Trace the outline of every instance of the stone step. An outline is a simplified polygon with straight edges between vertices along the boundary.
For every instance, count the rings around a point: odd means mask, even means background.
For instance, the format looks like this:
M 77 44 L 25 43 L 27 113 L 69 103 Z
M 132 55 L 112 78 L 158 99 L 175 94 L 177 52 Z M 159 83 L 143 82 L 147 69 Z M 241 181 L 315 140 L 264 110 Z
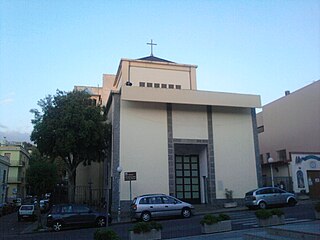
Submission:
M 295 229 L 295 230 L 284 227 L 282 228 L 274 227 L 270 228 L 266 228 L 266 230 L 267 234 L 279 236 L 286 237 L 293 239 L 303 239 L 314 240 L 318 240 L 320 239 L 320 235 L 319 230 L 320 226 L 318 226 L 318 230 L 313 231 L 313 229 Z

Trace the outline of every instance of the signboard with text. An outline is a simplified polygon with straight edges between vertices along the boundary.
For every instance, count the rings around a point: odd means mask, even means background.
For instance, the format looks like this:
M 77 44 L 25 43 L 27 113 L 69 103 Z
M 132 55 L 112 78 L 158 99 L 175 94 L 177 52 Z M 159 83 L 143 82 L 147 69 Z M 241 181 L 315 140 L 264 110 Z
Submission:
M 124 175 L 124 180 L 127 181 L 135 181 L 137 180 L 137 176 L 136 172 L 125 172 Z

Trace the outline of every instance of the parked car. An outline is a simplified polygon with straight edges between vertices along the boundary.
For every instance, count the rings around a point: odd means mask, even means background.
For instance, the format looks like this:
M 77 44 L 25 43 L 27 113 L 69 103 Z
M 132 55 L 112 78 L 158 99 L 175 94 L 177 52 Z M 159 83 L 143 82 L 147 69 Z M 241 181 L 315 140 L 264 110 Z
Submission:
M 54 231 L 59 231 L 64 228 L 69 227 L 89 225 L 95 225 L 99 227 L 102 227 L 106 225 L 106 213 L 96 211 L 88 206 L 87 205 L 73 204 L 59 204 L 57 205 L 53 205 L 47 216 L 47 227 L 53 228 Z M 109 213 L 108 216 L 108 222 L 111 223 L 112 219 Z
M 23 219 L 27 219 L 36 220 L 35 207 L 34 205 L 21 205 L 21 206 L 18 211 L 18 221 L 21 221 Z
M 194 208 L 191 204 L 182 201 L 176 198 L 162 194 L 147 194 L 149 195 L 144 195 L 134 198 L 131 205 L 130 210 L 132 218 L 140 219 L 145 222 L 150 221 L 151 218 L 165 217 L 170 216 L 181 216 L 185 218 L 189 218 L 193 214 Z
M 297 200 L 294 194 L 285 191 L 279 188 L 273 187 L 264 187 L 262 188 L 257 189 L 247 192 L 245 195 L 245 205 L 249 208 L 260 207 L 258 208 L 264 209 L 268 207 L 268 206 L 277 205 L 287 205 L 292 206 L 296 205 L 297 201 Z

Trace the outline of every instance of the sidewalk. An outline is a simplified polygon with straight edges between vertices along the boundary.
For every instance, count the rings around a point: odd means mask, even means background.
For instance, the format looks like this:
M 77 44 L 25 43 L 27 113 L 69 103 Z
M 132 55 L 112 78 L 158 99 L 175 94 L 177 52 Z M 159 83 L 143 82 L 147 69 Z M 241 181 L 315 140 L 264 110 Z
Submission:
M 282 230 L 286 232 L 293 232 L 299 235 L 301 237 L 295 239 L 320 239 L 320 220 L 313 221 L 300 223 L 295 223 L 270 227 L 269 228 L 277 230 Z M 244 239 L 245 235 L 250 233 L 251 234 L 259 236 L 266 237 L 265 230 L 268 228 L 253 228 L 249 229 L 219 233 L 202 235 L 170 239 L 173 240 L 217 240 L 224 239 L 233 240 L 237 240 Z M 287 238 L 283 238 L 272 238 L 275 239 L 289 239 Z M 268 237 L 263 239 L 269 239 Z M 290 239 L 293 239 L 291 236 Z

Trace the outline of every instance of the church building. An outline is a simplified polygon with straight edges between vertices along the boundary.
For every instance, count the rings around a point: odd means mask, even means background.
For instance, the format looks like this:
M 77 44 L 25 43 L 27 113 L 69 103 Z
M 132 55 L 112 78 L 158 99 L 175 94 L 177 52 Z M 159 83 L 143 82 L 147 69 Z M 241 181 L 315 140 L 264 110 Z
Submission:
M 150 193 L 162 193 L 174 196 L 184 201 L 196 204 L 216 204 L 223 203 L 226 198 L 226 191 L 232 191 L 234 199 L 244 199 L 244 193 L 261 185 L 261 171 L 260 167 L 255 108 L 261 108 L 260 96 L 256 95 L 203 91 L 197 90 L 196 65 L 180 64 L 156 57 L 152 55 L 138 59 L 121 59 L 116 75 L 104 74 L 103 79 L 103 86 L 99 88 L 93 88 L 95 94 L 101 96 L 101 101 L 107 110 L 108 118 L 112 125 L 112 155 L 109 170 L 109 185 L 111 196 L 111 212 L 117 213 L 120 205 L 121 211 L 128 211 L 130 200 L 139 195 Z

